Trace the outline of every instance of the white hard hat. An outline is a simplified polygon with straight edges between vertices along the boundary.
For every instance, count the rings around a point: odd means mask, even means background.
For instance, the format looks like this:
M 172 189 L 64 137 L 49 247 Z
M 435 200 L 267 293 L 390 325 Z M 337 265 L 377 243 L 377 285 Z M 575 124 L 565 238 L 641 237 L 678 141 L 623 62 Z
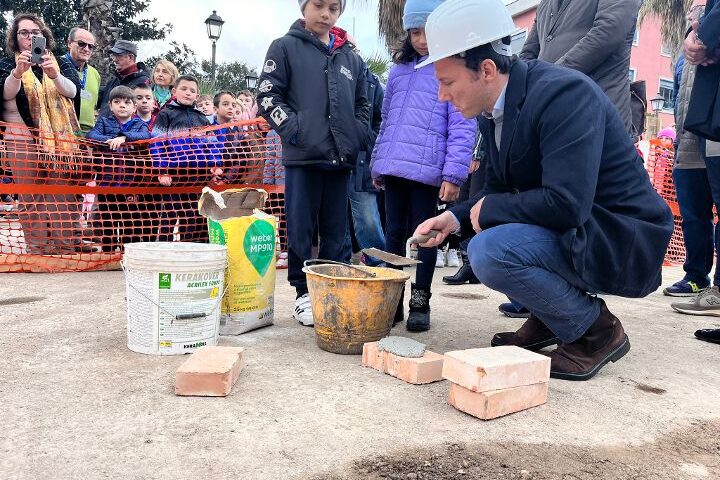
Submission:
M 502 44 L 499 40 L 518 31 L 514 24 L 513 19 L 502 0 L 447 0 L 441 4 L 430 14 L 425 27 L 425 31 L 429 53 L 429 57 L 423 62 L 418 64 L 416 68 L 420 68 L 424 66 L 482 45 L 491 44 L 494 50 L 503 55 L 512 56 L 510 46 Z

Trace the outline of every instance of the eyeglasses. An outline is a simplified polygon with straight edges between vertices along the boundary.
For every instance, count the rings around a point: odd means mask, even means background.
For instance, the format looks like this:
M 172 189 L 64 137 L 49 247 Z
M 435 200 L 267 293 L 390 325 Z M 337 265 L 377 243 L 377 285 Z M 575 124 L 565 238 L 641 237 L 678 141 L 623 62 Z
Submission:
M 75 42 L 81 50 L 82 49 L 88 48 L 90 51 L 94 51 L 97 47 L 98 46 L 94 44 L 90 44 L 79 40 Z
M 43 36 L 41 30 L 18 30 L 17 35 L 23 38 L 28 38 L 31 36 Z

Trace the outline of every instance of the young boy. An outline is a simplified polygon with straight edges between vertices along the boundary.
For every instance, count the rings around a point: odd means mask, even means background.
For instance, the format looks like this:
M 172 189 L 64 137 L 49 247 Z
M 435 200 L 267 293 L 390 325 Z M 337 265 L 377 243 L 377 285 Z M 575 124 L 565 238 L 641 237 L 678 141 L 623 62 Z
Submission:
M 233 122 L 235 116 L 235 112 L 237 108 L 237 102 L 233 94 L 228 91 L 221 91 L 215 95 L 213 100 L 214 112 L 213 124 L 220 125 Z
M 151 138 L 147 127 L 142 120 L 135 116 L 136 108 L 136 102 L 135 95 L 131 89 L 125 86 L 118 86 L 111 90 L 109 100 L 110 116 L 98 118 L 94 127 L 87 134 L 88 139 L 106 143 L 111 150 L 118 150 L 124 143 Z
M 258 111 L 281 137 L 283 162 L 285 166 L 285 193 L 289 257 L 288 279 L 295 288 L 297 297 L 293 316 L 303 325 L 313 326 L 313 319 L 302 262 L 311 258 L 313 230 L 317 222 L 320 236 L 319 257 L 342 262 L 344 240 L 347 227 L 348 183 L 349 172 L 354 167 L 358 153 L 367 140 L 368 107 L 364 61 L 354 52 L 345 31 L 334 26 L 345 7 L 346 0 L 298 0 L 304 19 L 296 21 L 285 36 L 274 41 L 270 46 L 259 82 Z
M 137 110 L 136 115 L 149 126 L 152 124 L 153 118 L 153 114 L 155 103 L 153 92 L 151 88 L 147 85 L 139 85 L 134 88 L 133 91 L 135 95 Z
M 214 115 L 213 101 L 213 97 L 209 95 L 204 94 L 199 96 L 197 102 L 197 109 L 201 111 L 206 117 L 208 121 L 212 123 Z
M 169 186 L 174 182 L 189 185 L 203 184 L 222 175 L 221 161 L 217 146 L 209 137 L 190 134 L 192 129 L 209 126 L 210 123 L 204 114 L 195 107 L 198 97 L 198 80 L 191 76 L 179 76 L 172 91 L 174 100 L 164 106 L 158 113 L 152 132 L 154 137 L 176 137 L 153 143 L 151 149 L 156 165 L 162 172 L 158 179 L 162 185 Z M 164 220 L 160 237 L 161 241 L 171 241 L 176 220 L 181 219 L 181 237 L 183 241 L 203 241 L 207 239 L 207 226 L 196 214 L 198 194 L 163 195 Z M 201 175 L 201 171 L 209 168 L 209 174 L 205 176 Z
M 94 127 L 87 134 L 88 139 L 105 143 L 110 150 L 127 152 L 126 144 L 132 142 L 150 138 L 147 124 L 135 115 L 136 103 L 134 91 L 125 86 L 117 86 L 110 92 L 109 105 L 111 116 L 98 118 Z M 113 251 L 117 245 L 144 240 L 142 225 L 143 212 L 140 204 L 133 195 L 113 194 L 98 194 L 98 208 L 102 249 L 105 253 Z M 134 183 L 137 163 L 129 153 L 121 155 L 107 155 L 102 157 L 102 164 L 98 182 L 99 186 L 128 186 Z M 118 230 L 120 234 L 119 240 L 117 236 Z

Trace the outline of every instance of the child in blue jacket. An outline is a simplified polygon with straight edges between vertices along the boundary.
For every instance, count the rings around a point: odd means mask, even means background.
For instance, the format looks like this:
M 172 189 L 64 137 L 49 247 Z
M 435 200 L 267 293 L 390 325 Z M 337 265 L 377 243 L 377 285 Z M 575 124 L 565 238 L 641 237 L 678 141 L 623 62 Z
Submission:
M 109 150 L 126 152 L 128 143 L 149 139 L 150 135 L 147 124 L 135 115 L 136 105 L 134 92 L 126 86 L 118 86 L 111 91 L 109 99 L 110 116 L 98 118 L 94 128 L 88 132 L 87 138 L 105 144 Z M 114 251 L 118 246 L 127 243 L 141 241 L 145 239 L 142 229 L 142 215 L 140 204 L 133 195 L 115 194 L 98 194 L 98 209 L 101 225 L 99 229 L 103 251 L 108 252 Z M 98 185 L 115 187 L 128 186 L 134 182 L 138 167 L 137 161 L 130 155 L 102 155 Z

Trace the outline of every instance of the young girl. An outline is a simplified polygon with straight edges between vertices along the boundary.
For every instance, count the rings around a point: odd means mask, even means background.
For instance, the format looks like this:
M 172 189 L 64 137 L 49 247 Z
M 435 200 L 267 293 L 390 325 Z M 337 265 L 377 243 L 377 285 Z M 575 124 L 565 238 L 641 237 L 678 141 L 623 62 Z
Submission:
M 155 109 L 153 113 L 155 114 L 166 104 L 170 101 L 172 96 L 171 91 L 179 76 L 179 72 L 177 68 L 172 62 L 163 59 L 158 61 L 154 67 L 152 73 L 152 89 L 156 104 Z
M 443 0 L 407 0 L 404 10 L 403 22 L 407 35 L 403 46 L 394 56 L 395 65 L 390 72 L 382 110 L 382 123 L 372 157 L 372 174 L 376 187 L 385 189 L 386 225 L 386 249 L 392 253 L 405 256 L 405 242 L 420 223 L 436 214 L 438 199 L 449 202 L 457 198 L 460 186 L 466 181 L 473 150 L 476 128 L 476 121 L 464 119 L 450 103 L 438 101 L 438 87 L 433 64 L 419 69 L 414 68 L 428 53 L 424 27 L 428 16 Z M 406 326 L 409 331 L 424 331 L 430 328 L 430 308 L 431 286 L 437 255 L 437 248 L 419 248 L 418 259 L 423 262 L 416 269 L 416 280 L 411 287 L 410 311 Z M 402 298 L 395 317 L 395 323 L 403 320 L 403 303 Z

